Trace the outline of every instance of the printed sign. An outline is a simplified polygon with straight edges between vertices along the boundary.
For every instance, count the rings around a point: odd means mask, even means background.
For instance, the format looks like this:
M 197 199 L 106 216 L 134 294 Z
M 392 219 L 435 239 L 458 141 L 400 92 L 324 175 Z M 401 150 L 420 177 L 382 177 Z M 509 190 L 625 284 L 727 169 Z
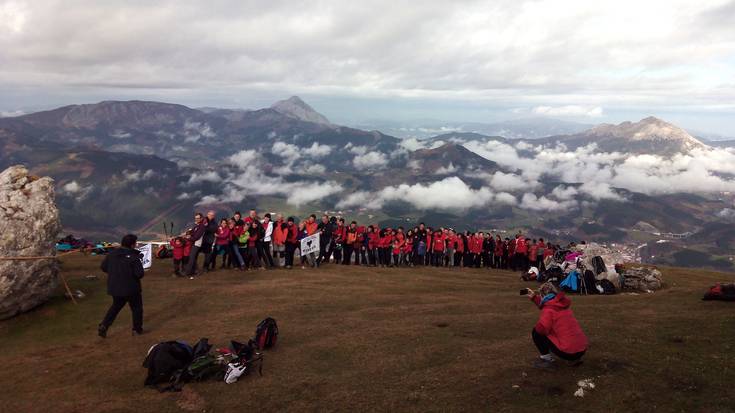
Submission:
M 300 248 L 301 252 L 301 256 L 303 256 L 314 252 L 318 253 L 320 249 L 319 233 L 315 234 L 302 239 Z
M 141 261 L 144 269 L 149 269 L 152 265 L 152 244 L 146 244 L 136 249 L 142 254 Z

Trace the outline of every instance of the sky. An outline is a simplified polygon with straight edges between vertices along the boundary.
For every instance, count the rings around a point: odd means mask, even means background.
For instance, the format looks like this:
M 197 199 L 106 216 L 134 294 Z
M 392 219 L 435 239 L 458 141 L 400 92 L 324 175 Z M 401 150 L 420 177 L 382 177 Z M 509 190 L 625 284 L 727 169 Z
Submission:
M 278 1 L 92 1 L 0 0 L 0 113 L 5 116 L 75 103 L 89 103 L 105 100 L 146 99 L 200 106 L 258 108 L 297 94 L 334 122 L 349 124 L 374 119 L 405 121 L 416 119 L 486 122 L 533 116 L 545 116 L 588 123 L 616 122 L 654 115 L 691 130 L 735 136 L 735 1 L 727 0 L 507 1 Z

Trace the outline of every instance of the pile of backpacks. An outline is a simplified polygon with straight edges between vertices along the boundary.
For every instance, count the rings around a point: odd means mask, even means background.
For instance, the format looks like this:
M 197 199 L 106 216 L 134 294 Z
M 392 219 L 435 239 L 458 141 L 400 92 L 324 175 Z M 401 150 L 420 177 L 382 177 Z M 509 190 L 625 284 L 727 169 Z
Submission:
M 246 376 L 256 369 L 262 376 L 263 355 L 262 351 L 275 347 L 279 333 L 277 324 L 275 319 L 268 317 L 260 322 L 256 328 L 255 337 L 244 343 L 232 340 L 228 348 L 220 348 L 213 350 L 207 338 L 202 338 L 192 347 L 185 342 L 180 340 L 163 342 L 153 345 L 149 350 L 142 366 L 148 369 L 148 373 L 143 385 L 155 388 L 161 392 L 172 391 L 180 391 L 185 383 L 209 380 L 223 381 L 228 384 L 236 383 L 239 378 Z
M 735 284 L 731 283 L 717 283 L 708 290 L 704 295 L 702 299 L 706 300 L 735 301 Z

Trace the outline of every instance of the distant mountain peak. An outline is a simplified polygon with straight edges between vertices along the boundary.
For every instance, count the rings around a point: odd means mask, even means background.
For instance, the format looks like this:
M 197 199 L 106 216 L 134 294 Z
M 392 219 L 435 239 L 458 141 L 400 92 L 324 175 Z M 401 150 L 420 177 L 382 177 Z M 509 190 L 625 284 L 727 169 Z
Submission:
M 325 125 L 331 125 L 331 122 L 324 116 L 315 110 L 298 96 L 292 96 L 290 98 L 276 102 L 270 108 L 280 113 L 287 116 L 304 121 L 314 123 Z
M 684 129 L 653 116 L 649 116 L 637 122 L 626 121 L 617 125 L 607 124 L 601 124 L 589 130 L 587 134 L 603 138 L 608 138 L 623 139 L 629 141 L 655 141 L 676 143 L 681 145 L 681 149 L 693 149 L 698 147 L 703 148 L 707 146 L 684 130 Z

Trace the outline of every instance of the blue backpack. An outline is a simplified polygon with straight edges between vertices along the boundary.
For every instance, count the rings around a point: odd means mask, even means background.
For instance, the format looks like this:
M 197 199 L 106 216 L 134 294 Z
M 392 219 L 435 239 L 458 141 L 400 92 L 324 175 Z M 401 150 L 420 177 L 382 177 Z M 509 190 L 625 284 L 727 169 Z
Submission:
M 579 287 L 578 282 L 578 272 L 575 270 L 570 273 L 567 276 L 559 285 L 560 288 L 566 291 L 577 292 Z

